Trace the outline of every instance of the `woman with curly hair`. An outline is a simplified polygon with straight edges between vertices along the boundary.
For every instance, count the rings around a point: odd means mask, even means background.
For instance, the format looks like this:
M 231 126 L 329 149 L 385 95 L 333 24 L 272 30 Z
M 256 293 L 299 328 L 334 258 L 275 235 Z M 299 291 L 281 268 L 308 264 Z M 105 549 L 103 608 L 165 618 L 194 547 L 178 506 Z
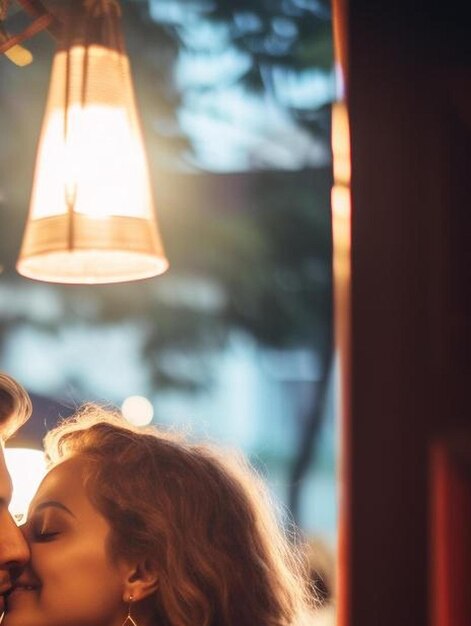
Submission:
M 290 541 L 281 531 L 262 483 L 242 459 L 212 446 L 199 444 L 153 428 L 137 429 L 124 422 L 118 415 L 92 405 L 48 434 L 44 443 L 51 467 L 32 502 L 24 533 L 31 549 L 31 560 L 8 597 L 4 626 L 284 626 L 299 625 L 308 610 L 309 593 L 302 565 Z

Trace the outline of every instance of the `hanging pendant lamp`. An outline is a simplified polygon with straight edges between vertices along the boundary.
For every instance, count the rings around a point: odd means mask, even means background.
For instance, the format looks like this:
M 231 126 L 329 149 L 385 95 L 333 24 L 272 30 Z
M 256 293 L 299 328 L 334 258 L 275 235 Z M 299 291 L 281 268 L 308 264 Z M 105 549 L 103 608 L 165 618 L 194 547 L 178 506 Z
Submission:
M 17 268 L 19 273 L 30 278 L 52 282 L 84 284 L 110 283 L 146 278 L 164 273 L 168 265 L 157 228 L 147 162 L 136 107 L 128 58 L 125 52 L 120 26 L 120 7 L 115 0 L 85 0 L 72 3 L 75 8 L 64 22 L 64 28 L 54 60 L 46 110 L 40 137 L 29 214 Z

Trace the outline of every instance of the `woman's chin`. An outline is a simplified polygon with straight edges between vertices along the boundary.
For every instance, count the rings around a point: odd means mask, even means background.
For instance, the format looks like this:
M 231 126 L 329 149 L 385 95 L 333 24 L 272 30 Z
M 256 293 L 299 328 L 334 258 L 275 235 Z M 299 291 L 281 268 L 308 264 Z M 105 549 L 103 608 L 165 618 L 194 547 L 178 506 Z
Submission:
M 4 619 L 2 626 L 35 626 L 40 623 L 35 618 L 36 595 L 33 596 L 33 592 L 24 591 L 20 592 L 15 592 L 7 599 L 7 606 Z
M 39 626 L 39 624 L 34 618 L 31 612 L 23 611 L 19 611 L 13 610 L 6 613 L 3 621 L 1 626 Z

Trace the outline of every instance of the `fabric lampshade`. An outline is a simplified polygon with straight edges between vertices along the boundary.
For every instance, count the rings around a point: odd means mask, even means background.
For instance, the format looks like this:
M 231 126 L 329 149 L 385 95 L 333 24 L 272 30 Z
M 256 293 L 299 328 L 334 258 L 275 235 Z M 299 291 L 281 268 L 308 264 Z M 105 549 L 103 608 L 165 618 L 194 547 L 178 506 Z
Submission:
M 164 272 L 168 264 L 157 227 L 148 166 L 136 106 L 129 63 L 122 40 L 119 7 L 113 2 L 89 2 L 69 15 L 53 62 L 51 79 L 45 114 L 39 142 L 29 214 L 17 268 L 19 273 L 30 278 L 60 283 L 111 283 L 151 277 Z

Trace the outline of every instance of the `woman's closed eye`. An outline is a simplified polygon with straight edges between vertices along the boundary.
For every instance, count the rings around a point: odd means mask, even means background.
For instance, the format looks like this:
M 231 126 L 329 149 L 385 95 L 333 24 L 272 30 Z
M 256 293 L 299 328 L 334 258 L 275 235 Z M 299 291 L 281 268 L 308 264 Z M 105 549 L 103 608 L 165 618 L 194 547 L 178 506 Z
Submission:
M 33 543 L 43 543 L 55 540 L 61 535 L 65 528 L 65 521 L 61 519 L 61 514 L 50 510 L 34 516 L 24 525 L 24 533 L 27 539 Z
M 60 531 L 44 530 L 33 530 L 31 540 L 37 542 L 46 542 L 51 541 L 60 535 Z
M 74 514 L 66 507 L 62 503 L 54 501 L 40 503 L 37 508 L 33 510 L 29 518 L 24 526 L 24 532 L 28 541 L 32 543 L 44 543 L 56 540 L 68 529 L 72 519 L 75 518 Z

